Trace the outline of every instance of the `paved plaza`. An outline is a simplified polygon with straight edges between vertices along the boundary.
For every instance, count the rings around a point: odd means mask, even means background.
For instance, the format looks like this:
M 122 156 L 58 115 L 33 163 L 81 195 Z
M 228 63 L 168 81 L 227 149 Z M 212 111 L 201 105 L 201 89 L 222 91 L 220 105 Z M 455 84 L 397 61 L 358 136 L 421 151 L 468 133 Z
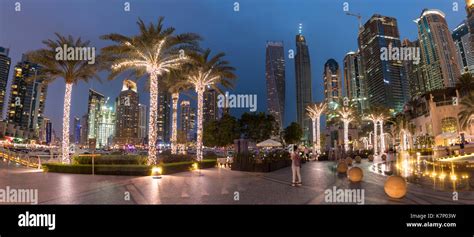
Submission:
M 367 160 L 363 160 L 361 164 L 355 164 L 363 169 L 364 173 L 363 181 L 357 184 L 353 184 L 345 177 L 336 175 L 332 170 L 333 162 L 309 162 L 303 165 L 301 170 L 303 182 L 303 187 L 294 187 L 290 186 L 291 176 L 291 168 L 286 168 L 269 173 L 254 173 L 234 171 L 223 168 L 202 169 L 201 174 L 197 171 L 162 176 L 162 180 L 148 177 L 93 175 L 46 173 L 33 169 L 21 167 L 0 161 L 0 188 L 38 189 L 38 204 L 326 204 L 324 190 L 336 188 L 341 189 L 363 189 L 365 193 L 365 204 L 474 204 L 474 191 L 459 192 L 459 200 L 453 201 L 451 191 L 438 191 L 428 187 L 422 187 L 416 184 L 408 184 L 408 194 L 402 199 L 398 200 L 389 198 L 384 192 L 383 185 L 387 177 L 368 171 L 370 164 Z

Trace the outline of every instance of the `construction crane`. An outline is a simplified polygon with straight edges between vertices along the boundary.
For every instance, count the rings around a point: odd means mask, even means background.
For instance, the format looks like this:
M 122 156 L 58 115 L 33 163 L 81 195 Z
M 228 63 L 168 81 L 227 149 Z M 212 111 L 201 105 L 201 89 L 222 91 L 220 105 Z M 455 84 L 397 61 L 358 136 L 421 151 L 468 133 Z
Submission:
M 362 27 L 362 18 L 361 14 L 356 13 L 358 14 L 347 12 L 346 11 L 346 15 L 357 17 L 359 24 L 359 29 L 363 28 Z

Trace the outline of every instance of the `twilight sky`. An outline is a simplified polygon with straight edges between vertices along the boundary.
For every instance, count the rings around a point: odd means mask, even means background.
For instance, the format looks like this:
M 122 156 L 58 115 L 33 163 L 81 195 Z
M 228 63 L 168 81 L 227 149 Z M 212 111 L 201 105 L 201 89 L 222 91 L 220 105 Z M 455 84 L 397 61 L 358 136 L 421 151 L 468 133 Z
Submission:
M 194 32 L 203 36 L 202 48 L 211 48 L 214 52 L 221 51 L 227 53 L 227 58 L 237 70 L 238 79 L 236 88 L 230 93 L 251 94 L 258 94 L 258 111 L 266 111 L 265 64 L 265 44 L 267 40 L 284 40 L 285 52 L 295 48 L 295 37 L 299 23 L 303 23 L 303 33 L 308 41 L 311 59 L 313 91 L 313 100 L 322 101 L 323 84 L 322 80 L 323 66 L 328 59 L 333 58 L 341 65 L 345 53 L 357 49 L 357 19 L 346 15 L 343 10 L 343 3 L 348 1 L 351 12 L 363 14 L 363 23 L 376 13 L 397 18 L 401 37 L 413 40 L 417 37 L 417 30 L 414 21 L 424 8 L 434 8 L 442 10 L 446 15 L 450 29 L 454 29 L 466 16 L 464 0 L 101 0 L 0 0 L 0 46 L 10 48 L 12 63 L 9 79 L 10 86 L 13 67 L 20 59 L 24 52 L 42 47 L 42 40 L 55 37 L 54 32 L 91 40 L 93 46 L 100 48 L 110 43 L 99 39 L 100 35 L 114 32 L 132 36 L 138 32 L 136 22 L 139 16 L 146 22 L 157 21 L 158 16 L 165 16 L 165 26 L 174 26 L 178 32 Z M 123 78 L 112 81 L 105 81 L 106 75 L 104 71 L 101 75 L 103 82 L 80 83 L 73 88 L 71 117 L 85 115 L 87 108 L 87 88 L 93 88 L 109 97 L 113 102 L 120 91 Z M 52 119 L 57 135 L 61 133 L 62 110 L 65 84 L 63 80 L 58 80 L 49 85 L 45 115 Z M 286 58 L 286 106 L 285 125 L 296 120 L 294 60 Z M 144 80 L 139 81 L 140 102 L 148 105 L 149 96 L 143 92 Z M 123 4 L 127 1 L 131 3 L 131 12 L 123 11 Z M 238 116 L 249 109 L 233 109 L 233 115 Z M 21 2 L 21 12 L 14 12 L 15 2 Z M 240 11 L 234 12 L 234 2 L 240 2 Z M 459 11 L 453 11 L 453 2 L 459 2 Z

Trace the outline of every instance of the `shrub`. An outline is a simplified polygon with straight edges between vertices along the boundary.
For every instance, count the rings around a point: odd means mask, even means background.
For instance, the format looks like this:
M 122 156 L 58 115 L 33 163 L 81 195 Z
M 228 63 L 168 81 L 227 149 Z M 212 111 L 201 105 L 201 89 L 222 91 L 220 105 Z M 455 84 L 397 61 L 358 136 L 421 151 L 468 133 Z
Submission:
M 164 163 L 173 163 L 187 161 L 193 161 L 195 160 L 195 156 L 187 154 L 165 154 L 161 153 L 163 154 L 158 155 L 158 159 L 162 161 Z

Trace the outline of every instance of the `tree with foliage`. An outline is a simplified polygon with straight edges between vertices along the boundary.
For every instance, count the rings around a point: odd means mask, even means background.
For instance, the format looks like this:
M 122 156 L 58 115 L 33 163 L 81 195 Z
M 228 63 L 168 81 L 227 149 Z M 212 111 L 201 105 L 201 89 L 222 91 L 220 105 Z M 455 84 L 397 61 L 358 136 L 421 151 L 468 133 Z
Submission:
M 460 94 L 464 96 L 471 93 L 474 91 L 474 79 L 471 73 L 467 72 L 463 74 L 458 78 L 458 82 L 456 84 L 456 88 L 462 93 Z
M 474 94 L 471 94 L 461 100 L 460 104 L 461 106 L 461 110 L 458 115 L 461 128 L 463 129 L 467 129 L 471 124 L 474 120 Z
M 211 146 L 226 147 L 233 144 L 234 140 L 240 138 L 238 122 L 236 118 L 228 114 L 224 114 L 219 120 L 211 121 L 205 124 L 204 127 L 203 141 L 205 146 Z
M 87 61 L 83 60 L 56 60 L 57 49 L 66 46 L 70 48 L 75 48 L 90 47 L 90 41 L 83 41 L 80 37 L 75 39 L 72 35 L 64 36 L 58 33 L 55 33 L 57 39 L 53 39 L 45 40 L 41 43 L 45 44 L 45 48 L 30 52 L 29 52 L 27 56 L 30 61 L 41 66 L 41 73 L 36 76 L 44 78 L 43 84 L 47 84 L 51 83 L 57 79 L 63 79 L 65 83 L 65 88 L 63 114 L 63 122 L 62 145 L 61 149 L 62 151 L 61 162 L 66 163 L 70 163 L 69 147 L 70 143 L 69 140 L 70 110 L 73 85 L 77 85 L 81 81 L 89 82 L 87 81 L 92 78 L 100 80 L 97 74 L 104 67 L 102 56 L 98 56 L 95 63 L 91 64 Z
M 289 126 L 284 129 L 284 137 L 285 143 L 290 144 L 295 144 L 299 143 L 303 135 L 303 130 L 301 126 L 297 123 L 296 122 L 292 122 Z
M 240 133 L 247 139 L 252 140 L 256 142 L 260 142 L 270 138 L 274 135 L 277 135 L 278 129 L 277 123 L 275 119 L 272 115 L 267 115 L 262 112 L 258 113 L 244 113 L 239 120 Z
M 164 27 L 164 17 L 159 17 L 157 24 L 150 23 L 148 26 L 140 19 L 138 20 L 139 34 L 132 36 L 127 36 L 116 33 L 113 33 L 101 36 L 101 39 L 113 41 L 113 44 L 105 47 L 101 50 L 111 64 L 109 78 L 112 79 L 128 71 L 137 78 L 147 76 L 149 81 L 150 95 L 148 141 L 148 164 L 151 165 L 158 163 L 156 146 L 157 138 L 158 96 L 159 86 L 157 81 L 165 79 L 165 74 L 173 70 L 179 69 L 190 60 L 187 55 L 199 49 L 198 43 L 202 38 L 198 35 L 193 33 L 187 33 L 175 34 L 175 28 L 171 27 Z

